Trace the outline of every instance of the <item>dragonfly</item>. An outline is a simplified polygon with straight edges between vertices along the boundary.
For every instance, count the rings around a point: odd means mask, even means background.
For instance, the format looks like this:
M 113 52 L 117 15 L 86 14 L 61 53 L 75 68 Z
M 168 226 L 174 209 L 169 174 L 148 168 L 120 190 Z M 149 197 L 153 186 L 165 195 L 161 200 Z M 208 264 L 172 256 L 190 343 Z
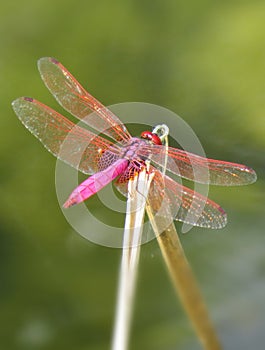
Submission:
M 67 111 L 87 125 L 96 132 L 87 129 L 74 123 L 54 110 L 33 98 L 21 97 L 12 102 L 12 106 L 19 119 L 30 132 L 41 141 L 46 148 L 56 157 L 72 166 L 81 172 L 90 176 L 74 190 L 64 204 L 65 209 L 84 201 L 114 180 L 117 188 L 123 195 L 128 196 L 128 182 L 145 167 L 149 164 L 148 171 L 154 174 L 148 196 L 149 205 L 154 208 L 155 213 L 159 211 L 158 199 L 162 198 L 166 208 L 162 215 L 167 215 L 178 221 L 196 226 L 216 229 L 224 227 L 227 222 L 227 216 L 222 207 L 208 198 L 177 182 L 171 175 L 176 175 L 182 178 L 206 184 L 229 186 L 250 184 L 256 181 L 256 174 L 254 170 L 247 166 L 240 164 L 206 158 L 175 148 L 165 145 L 159 132 L 144 130 L 139 137 L 133 137 L 115 114 L 87 92 L 66 68 L 54 58 L 46 57 L 38 60 L 38 66 L 42 80 L 60 105 Z M 62 152 L 61 148 L 66 138 L 70 144 L 69 152 Z

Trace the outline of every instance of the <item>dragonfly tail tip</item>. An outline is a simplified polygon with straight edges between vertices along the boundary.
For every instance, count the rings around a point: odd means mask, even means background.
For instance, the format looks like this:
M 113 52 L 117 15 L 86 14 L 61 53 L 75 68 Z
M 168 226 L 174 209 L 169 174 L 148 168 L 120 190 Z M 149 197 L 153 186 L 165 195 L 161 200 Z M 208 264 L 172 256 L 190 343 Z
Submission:
M 63 208 L 67 209 L 75 204 L 76 203 L 72 203 L 74 202 L 70 199 L 69 199 L 63 204 Z

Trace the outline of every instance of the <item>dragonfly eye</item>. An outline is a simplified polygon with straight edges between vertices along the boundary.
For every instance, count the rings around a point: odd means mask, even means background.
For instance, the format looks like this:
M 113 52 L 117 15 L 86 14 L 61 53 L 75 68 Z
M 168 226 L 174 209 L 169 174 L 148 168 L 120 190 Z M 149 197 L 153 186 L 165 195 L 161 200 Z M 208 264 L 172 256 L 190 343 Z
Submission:
M 145 131 L 141 133 L 141 138 L 146 139 L 152 142 L 153 144 L 160 145 L 162 144 L 161 140 L 157 134 L 156 136 L 156 134 L 149 131 Z
M 153 136 L 152 132 L 148 131 L 143 131 L 141 134 L 141 138 L 146 139 L 150 141 L 152 141 L 152 136 Z
M 152 134 L 152 139 L 151 140 L 153 144 L 158 145 L 162 145 L 162 144 L 161 140 L 159 136 L 153 133 Z

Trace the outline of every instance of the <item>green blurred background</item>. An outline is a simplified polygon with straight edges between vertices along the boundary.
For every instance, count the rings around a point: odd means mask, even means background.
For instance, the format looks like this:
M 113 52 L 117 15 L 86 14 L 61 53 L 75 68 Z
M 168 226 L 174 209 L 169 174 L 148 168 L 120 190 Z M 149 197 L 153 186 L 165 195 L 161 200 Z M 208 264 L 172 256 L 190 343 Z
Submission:
M 246 164 L 257 170 L 258 180 L 256 184 L 240 188 L 211 188 L 210 196 L 227 210 L 229 221 L 227 227 L 219 232 L 195 228 L 187 235 L 181 237 L 184 248 L 199 281 L 213 319 L 225 349 L 262 349 L 265 342 L 265 240 L 264 236 L 265 216 L 264 194 L 265 98 L 265 1 L 172 1 L 168 0 L 94 1 L 4 1 L 0 6 L 1 53 L 0 57 L 1 149 L 0 177 L 1 182 L 0 281 L 0 348 L 9 350 L 110 349 L 118 274 L 121 251 L 94 245 L 74 232 L 65 220 L 57 201 L 54 183 L 55 160 L 34 137 L 29 134 L 16 117 L 11 108 L 11 101 L 21 95 L 32 96 L 61 111 L 41 81 L 36 66 L 37 59 L 44 56 L 54 56 L 64 64 L 90 92 L 106 105 L 130 101 L 148 102 L 169 108 L 187 121 L 200 139 L 207 156 Z M 198 342 L 169 281 L 157 243 L 153 241 L 142 248 L 139 277 L 130 349 L 162 350 L 181 349 L 200 349 Z M 90 207 L 97 206 L 95 199 L 91 199 Z

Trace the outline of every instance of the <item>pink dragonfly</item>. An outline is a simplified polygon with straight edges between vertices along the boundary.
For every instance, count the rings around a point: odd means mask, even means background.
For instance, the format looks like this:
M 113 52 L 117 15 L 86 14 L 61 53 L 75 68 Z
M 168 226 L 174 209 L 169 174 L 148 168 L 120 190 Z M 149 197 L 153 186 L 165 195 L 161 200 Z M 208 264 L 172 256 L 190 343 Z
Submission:
M 126 128 L 118 118 L 84 89 L 62 64 L 52 58 L 41 58 L 38 62 L 38 67 L 42 78 L 47 87 L 59 103 L 74 116 L 81 120 L 100 133 L 106 135 L 108 139 L 100 136 L 84 128 L 78 126 L 54 110 L 32 98 L 24 97 L 19 98 L 12 103 L 14 111 L 28 130 L 40 140 L 49 151 L 57 157 L 86 174 L 92 175 L 77 187 L 72 193 L 64 205 L 66 208 L 84 201 L 116 178 L 115 186 L 126 196 L 128 181 L 146 165 L 147 161 L 151 163 L 149 171 L 155 173 L 148 196 L 149 203 L 155 208 L 157 199 L 161 197 L 168 208 L 167 215 L 171 215 L 174 219 L 193 225 L 215 229 L 223 227 L 226 223 L 226 213 L 219 205 L 198 193 L 180 184 L 160 171 L 165 165 L 164 161 L 167 156 L 166 170 L 181 177 L 198 182 L 225 186 L 250 184 L 256 181 L 255 171 L 244 165 L 204 158 L 175 148 L 164 146 L 158 133 L 143 131 L 140 138 L 132 137 Z M 60 152 L 61 146 L 67 136 L 71 145 L 71 151 L 67 153 Z M 205 170 L 209 171 L 209 176 L 205 178 Z

